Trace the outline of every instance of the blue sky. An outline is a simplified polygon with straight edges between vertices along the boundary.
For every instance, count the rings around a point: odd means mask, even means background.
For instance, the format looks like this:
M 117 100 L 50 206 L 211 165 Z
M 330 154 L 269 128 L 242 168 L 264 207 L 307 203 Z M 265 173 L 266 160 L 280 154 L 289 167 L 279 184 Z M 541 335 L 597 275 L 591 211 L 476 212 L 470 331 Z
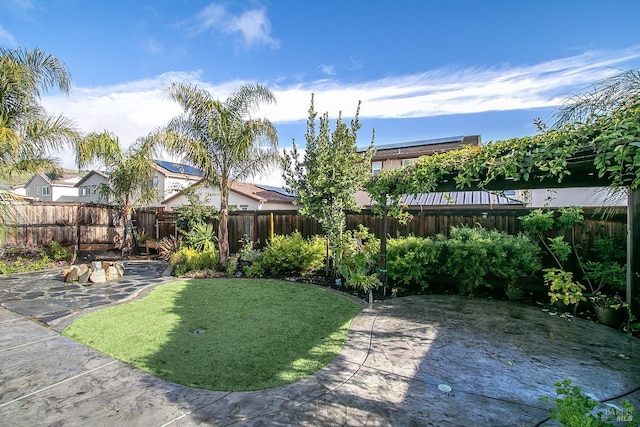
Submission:
M 638 0 L 430 1 L 325 0 L 320 2 L 289 0 L 253 1 L 121 0 L 103 1 L 77 0 L 0 0 L 0 47 L 39 47 L 64 61 L 73 76 L 73 88 L 69 96 L 49 92 L 41 100 L 49 112 L 66 114 L 85 132 L 110 130 L 126 145 L 162 125 L 181 110 L 166 97 L 166 87 L 175 80 L 195 83 L 222 99 L 245 82 L 266 84 L 274 93 L 279 103 L 259 112 L 277 125 L 281 147 L 289 148 L 293 139 L 303 147 L 306 117 L 311 96 L 314 92 L 317 110 L 335 119 L 340 111 L 348 120 L 362 100 L 359 146 L 367 146 L 375 127 L 377 145 L 466 134 L 480 134 L 484 142 L 535 134 L 534 118 L 548 120 L 553 109 L 570 95 L 584 91 L 591 83 L 624 70 L 640 68 L 640 32 L 637 27 L 640 5 Z M 268 177 L 255 178 L 259 182 L 279 185 L 278 171 Z M 64 165 L 73 168 L 72 155 L 60 153 Z

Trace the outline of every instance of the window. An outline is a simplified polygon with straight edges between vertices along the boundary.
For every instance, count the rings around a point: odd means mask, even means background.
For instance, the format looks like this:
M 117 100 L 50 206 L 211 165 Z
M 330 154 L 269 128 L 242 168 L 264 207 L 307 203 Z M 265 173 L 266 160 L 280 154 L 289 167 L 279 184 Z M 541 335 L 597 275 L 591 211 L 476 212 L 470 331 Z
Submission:
M 97 194 L 98 190 L 98 185 L 92 185 L 91 188 L 91 194 Z
M 376 176 L 380 174 L 382 169 L 382 162 L 380 161 L 375 161 L 371 163 L 372 169 L 372 176 Z
M 91 193 L 91 187 L 89 186 L 83 186 L 81 187 L 80 188 L 80 196 L 82 197 L 86 197 L 90 195 Z
M 401 162 L 401 166 L 407 166 L 417 161 L 417 159 L 416 158 L 413 158 L 409 159 L 403 159 Z
M 159 179 L 157 175 L 152 178 L 152 185 L 154 189 L 157 189 L 159 184 Z
M 50 195 L 51 193 L 51 187 L 49 186 L 43 186 L 42 189 L 42 195 Z
M 37 187 L 36 190 L 36 195 L 40 195 L 41 194 L 41 190 L 40 187 Z
M 248 211 L 249 206 L 247 205 L 240 205 L 239 208 L 240 211 Z

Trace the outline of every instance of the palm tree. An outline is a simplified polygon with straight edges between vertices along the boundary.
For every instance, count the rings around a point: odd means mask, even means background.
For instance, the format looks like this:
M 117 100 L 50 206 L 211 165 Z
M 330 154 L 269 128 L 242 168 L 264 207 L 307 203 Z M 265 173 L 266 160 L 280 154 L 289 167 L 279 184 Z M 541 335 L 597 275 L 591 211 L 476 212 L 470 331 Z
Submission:
M 580 123 L 602 116 L 611 115 L 623 109 L 637 104 L 640 100 L 640 70 L 628 70 L 595 83 L 589 91 L 569 97 L 558 109 L 554 117 L 553 128 L 561 128 L 562 126 Z
M 0 176 L 7 177 L 17 172 L 54 171 L 58 169 L 57 160 L 49 157 L 49 153 L 57 150 L 68 144 L 76 143 L 80 136 L 72 122 L 63 116 L 49 115 L 40 104 L 40 94 L 54 88 L 68 94 L 71 83 L 71 77 L 64 64 L 55 57 L 37 49 L 10 49 L 0 48 Z
M 98 190 L 102 198 L 122 209 L 122 216 L 124 220 L 124 238 L 122 244 L 123 253 L 131 251 L 132 235 L 129 231 L 133 211 L 135 206 L 145 206 L 157 199 L 158 194 L 153 185 L 152 178 L 155 170 L 152 147 L 146 139 L 141 139 L 127 149 L 122 148 L 116 135 L 105 131 L 101 133 L 90 133 L 77 144 L 76 148 L 78 169 L 82 169 L 98 161 L 110 174 L 109 183 L 100 185 Z
M 203 171 L 205 179 L 212 185 L 219 188 L 221 198 L 219 210 L 218 243 L 221 263 L 225 263 L 229 256 L 228 227 L 229 194 L 234 181 L 240 181 L 264 172 L 277 165 L 279 158 L 277 150 L 277 131 L 270 121 L 263 119 L 256 119 L 251 116 L 262 103 L 275 103 L 275 96 L 263 85 L 245 84 L 231 94 L 224 102 L 213 98 L 209 92 L 194 85 L 176 83 L 169 88 L 169 95 L 184 109 L 183 114 L 172 119 L 158 136 L 168 153 L 182 157 L 185 163 L 189 163 Z

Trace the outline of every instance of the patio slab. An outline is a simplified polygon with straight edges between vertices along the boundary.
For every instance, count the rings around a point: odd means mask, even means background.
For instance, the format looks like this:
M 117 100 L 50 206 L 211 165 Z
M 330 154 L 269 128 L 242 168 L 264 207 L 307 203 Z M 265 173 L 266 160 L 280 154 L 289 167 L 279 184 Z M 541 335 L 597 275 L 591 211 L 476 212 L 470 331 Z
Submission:
M 70 317 L 47 324 L 42 318 L 76 289 L 49 291 L 61 283 L 41 284 L 40 289 L 25 289 L 24 278 L 9 290 L 3 277 L 0 286 L 7 294 L 19 287 L 25 292 L 42 292 L 43 313 L 33 312 L 33 306 L 25 303 L 22 313 L 0 308 L 0 418 L 3 425 L 130 426 L 322 425 L 465 426 L 549 426 L 547 405 L 538 398 L 555 395 L 554 383 L 566 378 L 601 400 L 628 398 L 640 409 L 640 340 L 584 319 L 553 317 L 537 308 L 502 301 L 473 299 L 455 296 L 417 296 L 391 299 L 364 309 L 352 322 L 344 349 L 334 361 L 311 377 L 286 386 L 254 392 L 225 392 L 194 389 L 160 380 L 58 334 Z M 116 288 L 125 300 L 142 296 L 141 291 L 165 280 L 148 268 L 148 287 L 143 286 L 144 278 L 133 279 L 132 286 Z M 72 317 L 93 309 L 90 301 L 76 308 Z

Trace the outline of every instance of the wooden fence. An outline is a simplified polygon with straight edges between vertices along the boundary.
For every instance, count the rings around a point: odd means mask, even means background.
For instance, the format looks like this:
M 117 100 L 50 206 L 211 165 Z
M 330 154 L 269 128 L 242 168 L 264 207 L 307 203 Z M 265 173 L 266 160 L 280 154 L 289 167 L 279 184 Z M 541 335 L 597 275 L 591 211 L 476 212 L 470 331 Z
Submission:
M 5 212 L 2 218 L 4 225 L 3 243 L 44 245 L 54 240 L 63 245 L 71 246 L 77 244 L 84 250 L 116 248 L 120 245 L 124 225 L 119 211 L 111 207 L 96 205 L 40 202 L 32 205 L 15 205 L 13 213 L 9 215 Z M 412 235 L 421 236 L 432 236 L 440 233 L 447 234 L 452 226 L 468 225 L 473 226 L 477 224 L 490 229 L 497 229 L 512 234 L 522 231 L 519 217 L 531 212 L 530 208 L 513 208 L 483 209 L 446 206 L 410 212 L 413 218 L 405 225 L 392 218 L 388 218 L 387 235 L 392 237 Z M 271 234 L 289 234 L 297 230 L 305 237 L 321 233 L 321 228 L 315 219 L 301 216 L 295 211 L 238 211 L 229 214 L 229 241 L 231 254 L 237 252 L 241 246 L 240 240 L 246 235 L 260 247 L 264 247 Z M 575 240 L 586 254 L 591 248 L 593 241 L 605 237 L 612 237 L 624 240 L 627 232 L 626 217 L 626 207 L 609 209 L 605 218 L 601 209 L 585 208 L 585 223 L 575 227 Z M 139 233 L 143 232 L 150 237 L 160 239 L 165 236 L 178 234 L 175 213 L 151 209 L 140 209 L 135 212 L 135 226 Z M 380 238 L 382 234 L 382 219 L 366 209 L 358 213 L 347 213 L 347 229 L 356 229 L 360 223 Z
M 81 250 L 113 249 L 122 241 L 123 223 L 120 211 L 112 207 L 96 205 L 47 202 L 39 202 L 34 204 L 23 204 L 5 205 L 0 214 L 3 224 L 1 238 L 3 244 L 21 244 L 41 246 L 55 241 L 64 246 L 73 246 L 77 244 Z
M 531 212 L 531 208 L 481 209 L 454 207 L 448 207 L 418 211 L 408 211 L 412 216 L 411 220 L 404 224 L 392 218 L 387 219 L 387 235 L 392 237 L 413 235 L 418 236 L 434 236 L 438 234 L 448 234 L 451 227 L 464 225 L 469 226 L 479 225 L 485 228 L 501 230 L 513 235 L 523 231 L 519 218 Z M 264 247 L 271 234 L 289 234 L 297 230 L 305 237 L 322 233 L 319 223 L 314 218 L 304 217 L 293 211 L 238 211 L 230 213 L 228 221 L 230 252 L 235 253 L 241 248 L 240 241 L 245 235 L 255 242 L 258 247 Z M 626 217 L 626 207 L 609 209 L 605 213 L 602 209 L 584 208 L 585 218 L 584 223 L 575 227 L 574 236 L 567 235 L 566 239 L 574 239 L 579 244 L 584 253 L 588 253 L 594 241 L 606 237 L 612 237 L 625 241 L 627 232 Z M 346 215 L 347 229 L 356 229 L 360 223 L 365 226 L 379 238 L 382 236 L 382 219 L 367 209 L 357 213 L 351 212 Z M 164 212 L 159 215 L 160 232 L 158 237 L 177 233 L 175 226 L 175 217 L 170 213 Z M 554 237 L 557 233 L 551 232 L 548 237 Z

